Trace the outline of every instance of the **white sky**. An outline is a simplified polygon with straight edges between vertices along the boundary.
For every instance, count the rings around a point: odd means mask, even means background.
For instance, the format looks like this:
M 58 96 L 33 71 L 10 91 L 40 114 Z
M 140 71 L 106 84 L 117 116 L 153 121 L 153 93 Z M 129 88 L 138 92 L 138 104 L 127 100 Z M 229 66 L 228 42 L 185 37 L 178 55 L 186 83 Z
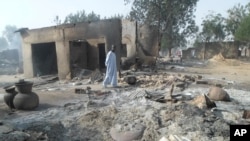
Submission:
M 53 20 L 57 14 L 61 20 L 64 20 L 65 16 L 71 13 L 75 13 L 80 10 L 84 9 L 87 14 L 93 11 L 101 16 L 101 18 L 105 17 L 109 17 L 119 13 L 125 15 L 129 13 L 130 9 L 129 5 L 125 6 L 124 0 L 2 0 L 0 3 L 0 33 L 3 31 L 6 25 L 14 25 L 19 28 L 23 27 L 27 27 L 30 29 L 43 27 L 50 26 L 54 25 Z M 198 4 L 197 2 L 196 19 L 197 23 L 200 24 L 203 17 L 205 17 L 211 10 L 217 13 L 221 13 L 222 15 L 226 15 L 226 11 L 231 8 L 236 4 L 240 3 L 244 5 L 250 1 L 250 0 L 199 0 Z

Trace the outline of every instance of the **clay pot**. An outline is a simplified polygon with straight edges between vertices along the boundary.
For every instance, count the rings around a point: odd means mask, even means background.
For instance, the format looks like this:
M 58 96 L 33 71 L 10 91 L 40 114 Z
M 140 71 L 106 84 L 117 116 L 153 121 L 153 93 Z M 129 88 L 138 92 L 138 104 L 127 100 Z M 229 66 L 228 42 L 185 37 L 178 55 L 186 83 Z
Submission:
M 15 108 L 21 110 L 31 110 L 37 107 L 38 107 L 39 103 L 39 98 L 37 94 L 33 92 L 29 92 L 31 93 L 18 93 L 15 97 L 13 103 Z
M 33 82 L 25 81 L 20 81 L 16 83 L 15 84 L 15 85 L 19 93 L 31 93 L 33 84 Z
M 38 107 L 39 103 L 39 98 L 37 94 L 33 92 L 32 91 L 33 82 L 26 81 L 22 80 L 17 83 L 15 83 L 15 85 L 19 93 L 15 96 L 13 103 L 16 109 L 23 110 L 31 110 L 37 107 Z
M 6 92 L 6 94 L 4 96 L 4 101 L 8 106 L 10 109 L 14 109 L 15 108 L 13 102 L 15 95 L 16 97 L 17 92 L 15 91 L 15 87 L 13 84 L 12 86 L 8 86 L 4 87 L 4 88 Z

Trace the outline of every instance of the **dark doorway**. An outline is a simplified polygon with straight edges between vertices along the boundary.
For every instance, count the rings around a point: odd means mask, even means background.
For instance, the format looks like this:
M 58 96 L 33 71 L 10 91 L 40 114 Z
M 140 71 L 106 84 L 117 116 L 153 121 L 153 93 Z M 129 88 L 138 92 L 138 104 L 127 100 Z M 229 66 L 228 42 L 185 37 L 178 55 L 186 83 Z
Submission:
M 104 69 L 105 67 L 106 54 L 105 51 L 105 45 L 103 42 L 102 44 L 98 44 L 99 56 L 99 67 L 100 69 Z
M 127 57 L 127 45 L 126 44 L 122 44 L 121 49 L 121 57 Z
M 56 74 L 58 73 L 57 65 L 57 61 L 56 50 L 55 42 L 49 42 L 51 43 L 46 43 L 32 44 L 32 57 L 33 65 L 34 75 L 37 76 L 45 75 Z
M 80 77 L 79 76 L 83 69 L 88 69 L 88 49 L 89 45 L 87 41 L 83 40 L 77 40 L 75 41 L 71 41 L 69 42 L 70 46 L 70 60 L 71 72 L 71 76 L 72 78 L 76 77 Z

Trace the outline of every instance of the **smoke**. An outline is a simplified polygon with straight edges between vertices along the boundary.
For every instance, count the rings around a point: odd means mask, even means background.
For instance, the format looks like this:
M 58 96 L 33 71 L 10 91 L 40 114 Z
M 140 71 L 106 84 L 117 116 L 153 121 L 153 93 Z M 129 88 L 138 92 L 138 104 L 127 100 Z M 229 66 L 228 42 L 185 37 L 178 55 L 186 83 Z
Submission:
M 2 33 L 2 36 L 0 36 L 0 61 L 1 69 L 5 68 L 14 69 L 13 71 L 17 69 L 15 68 L 22 68 L 22 59 L 22 40 L 21 36 L 19 32 L 14 33 L 17 29 L 17 27 L 15 26 L 7 25 Z M 12 70 L 11 71 L 12 73 Z
M 20 49 L 21 47 L 21 36 L 19 32 L 14 32 L 17 31 L 17 27 L 15 26 L 7 25 L 5 28 L 5 29 L 2 34 L 2 38 L 4 38 L 6 40 L 7 44 L 7 48 L 10 49 Z
M 21 63 L 23 59 L 22 58 L 22 40 L 21 36 L 19 32 L 15 33 L 13 33 L 12 36 L 11 40 L 9 42 L 9 49 L 17 49 L 18 50 L 19 62 Z

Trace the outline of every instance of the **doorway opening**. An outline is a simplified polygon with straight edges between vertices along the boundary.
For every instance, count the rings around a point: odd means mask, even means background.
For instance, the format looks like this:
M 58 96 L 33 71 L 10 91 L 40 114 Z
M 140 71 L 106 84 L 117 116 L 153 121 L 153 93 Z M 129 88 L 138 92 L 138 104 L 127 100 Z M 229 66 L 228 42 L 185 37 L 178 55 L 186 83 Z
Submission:
M 102 70 L 106 68 L 105 63 L 106 58 L 105 45 L 104 43 L 100 43 L 102 44 L 98 44 L 99 58 L 99 69 Z
M 69 42 L 70 48 L 70 64 L 71 74 L 71 78 L 78 77 L 80 76 L 83 70 L 84 69 L 88 69 L 88 49 L 89 45 L 87 41 L 83 40 L 74 40 L 76 41 L 71 41 Z
M 34 76 L 39 76 L 46 75 L 57 74 L 58 73 L 57 62 L 56 47 L 55 42 L 50 42 L 48 43 L 43 43 L 33 44 L 31 45 L 32 49 L 32 58 L 33 64 Z

